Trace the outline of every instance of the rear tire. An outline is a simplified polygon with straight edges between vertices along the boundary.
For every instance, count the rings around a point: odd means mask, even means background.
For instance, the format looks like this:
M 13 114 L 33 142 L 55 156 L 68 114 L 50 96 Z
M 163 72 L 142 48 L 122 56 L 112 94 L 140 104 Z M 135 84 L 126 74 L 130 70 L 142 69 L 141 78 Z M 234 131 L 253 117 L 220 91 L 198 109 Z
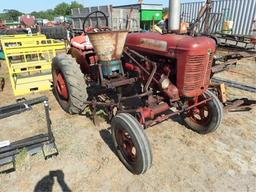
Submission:
M 79 66 L 76 62 L 74 58 L 73 58 L 69 55 L 65 54 L 61 54 L 53 59 L 52 68 L 53 83 L 55 96 L 60 105 L 65 112 L 72 114 L 79 114 L 84 110 L 85 106 L 84 102 L 86 101 L 88 97 L 86 88 L 87 88 L 83 73 L 81 71 Z
M 223 106 L 216 95 L 210 91 L 208 89 L 201 97 L 202 99 L 206 99 L 212 97 L 213 99 L 206 104 L 201 106 L 200 110 L 204 110 L 208 111 L 208 116 L 206 116 L 200 119 L 193 114 L 192 109 L 189 113 L 187 113 L 191 115 L 187 115 L 184 119 L 185 124 L 191 129 L 196 132 L 200 134 L 205 134 L 213 132 L 219 127 L 222 121 L 223 117 Z
M 126 113 L 121 113 L 113 118 L 111 125 L 112 135 L 113 139 L 117 152 L 119 158 L 128 170 L 137 175 L 145 173 L 152 165 L 152 154 L 150 145 L 147 136 L 146 136 L 142 127 L 138 121 L 131 115 Z

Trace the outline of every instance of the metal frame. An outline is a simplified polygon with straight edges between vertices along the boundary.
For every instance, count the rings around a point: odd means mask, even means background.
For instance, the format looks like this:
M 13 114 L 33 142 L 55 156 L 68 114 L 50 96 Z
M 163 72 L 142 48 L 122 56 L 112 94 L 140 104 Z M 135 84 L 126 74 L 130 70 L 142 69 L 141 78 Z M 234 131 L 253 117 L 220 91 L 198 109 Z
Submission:
M 145 85 L 143 92 L 139 94 L 126 97 L 123 97 L 121 93 L 119 94 L 117 99 L 107 103 L 103 102 L 97 100 L 97 94 L 95 93 L 93 98 L 88 101 L 84 101 L 84 106 L 90 105 L 89 106 L 92 112 L 92 116 L 93 122 L 97 125 L 96 117 L 96 113 L 97 109 L 101 108 L 105 108 L 108 116 L 108 119 L 111 120 L 115 113 L 130 113 L 138 115 L 141 119 L 140 118 L 140 123 L 146 128 L 162 122 L 167 120 L 176 115 L 187 112 L 192 109 L 204 104 L 205 104 L 213 99 L 212 97 L 206 99 L 189 106 L 182 107 L 175 112 L 169 109 L 174 105 L 177 100 L 173 99 L 173 103 L 168 104 L 162 97 L 158 97 L 156 102 L 152 97 L 153 95 L 153 91 L 149 89 L 149 85 L 153 82 L 160 86 L 159 82 L 154 76 L 157 70 L 157 66 L 155 62 L 151 60 L 137 52 L 128 48 L 125 48 L 124 53 L 126 55 L 133 61 L 135 65 L 143 71 L 149 76 Z M 120 87 L 124 85 L 132 84 L 139 80 L 136 78 L 127 78 L 121 75 L 120 77 L 115 79 L 104 80 L 102 74 L 100 74 L 100 80 L 99 85 L 104 87 L 108 89 L 112 89 Z M 151 97 L 148 107 L 129 108 L 125 108 L 125 101 L 136 98 L 141 99 L 146 97 Z M 152 64 L 153 68 L 152 71 L 149 71 L 140 64 L 141 61 L 146 61 Z M 147 116 L 148 119 L 146 120 L 142 117 L 146 114 L 148 116 L 147 111 L 152 112 L 150 117 Z M 102 65 L 98 64 L 99 74 L 101 71 L 101 66 Z M 154 103 L 158 105 L 153 106 L 149 106 Z
M 12 168 L 9 168 L 1 172 L 0 173 L 6 173 L 11 172 L 16 170 L 16 163 L 15 158 L 24 148 L 32 155 L 42 151 L 44 156 L 45 160 L 53 156 L 57 156 L 59 152 L 55 143 L 55 139 L 51 129 L 51 118 L 50 120 L 48 97 L 40 97 L 32 100 L 23 101 L 16 104 L 5 106 L 0 108 L 0 119 L 2 119 L 15 115 L 19 114 L 32 109 L 32 106 L 43 103 L 45 112 L 46 119 L 47 133 L 42 134 L 16 141 L 7 146 L 0 148 L 0 166 L 3 166 L 11 164 L 13 165 Z M 55 152 L 47 155 L 44 149 L 46 146 L 50 148 L 54 149 Z
M 246 91 L 253 92 L 251 93 L 256 93 L 256 87 L 252 86 L 247 86 L 249 85 L 244 84 L 229 80 L 223 79 L 221 78 L 213 77 L 212 80 L 214 83 L 224 83 L 229 86 L 235 88 L 240 89 Z
M 248 111 L 252 110 L 255 106 L 256 108 L 256 100 L 251 100 L 247 98 L 243 98 L 241 99 L 236 99 L 229 101 L 228 100 L 225 104 L 225 108 L 224 106 L 225 111 L 232 112 L 241 112 Z
M 15 97 L 16 96 L 28 94 L 32 92 L 51 90 L 52 86 L 51 63 L 52 58 L 56 56 L 56 51 L 65 49 L 65 43 L 51 39 L 46 39 L 46 35 L 11 35 L 9 36 L 1 36 L 0 38 L 2 45 L 6 58 L 6 63 L 8 67 L 11 84 L 14 92 Z
M 256 43 L 253 42 L 253 37 L 248 36 L 234 35 L 219 33 L 214 34 L 214 36 L 217 40 L 218 38 L 218 43 L 220 46 L 234 48 L 247 50 L 251 50 L 255 52 L 256 47 Z

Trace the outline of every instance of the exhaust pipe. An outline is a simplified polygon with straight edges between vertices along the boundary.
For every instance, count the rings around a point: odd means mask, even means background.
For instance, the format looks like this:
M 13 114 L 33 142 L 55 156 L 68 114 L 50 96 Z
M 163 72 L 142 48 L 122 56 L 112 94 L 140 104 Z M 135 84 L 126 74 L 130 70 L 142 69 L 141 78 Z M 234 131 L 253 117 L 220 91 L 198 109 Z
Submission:
M 175 32 L 179 31 L 180 27 L 180 11 L 181 7 L 180 9 L 181 3 L 180 5 L 180 0 L 169 0 L 169 10 L 168 27 L 168 31 L 171 32 Z

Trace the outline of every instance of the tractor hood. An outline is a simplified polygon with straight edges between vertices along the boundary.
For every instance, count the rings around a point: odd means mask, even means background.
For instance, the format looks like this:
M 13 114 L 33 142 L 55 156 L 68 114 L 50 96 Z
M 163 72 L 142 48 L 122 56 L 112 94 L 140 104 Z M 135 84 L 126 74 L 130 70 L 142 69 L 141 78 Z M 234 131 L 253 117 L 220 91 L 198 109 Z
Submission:
M 171 57 L 175 57 L 179 54 L 186 52 L 190 55 L 203 55 L 215 52 L 216 48 L 216 44 L 214 40 L 210 38 L 202 36 L 198 37 L 194 37 L 186 35 L 168 34 L 163 35 L 158 33 L 154 33 L 148 32 L 150 33 L 132 33 L 127 36 L 126 42 L 126 46 L 139 52 L 144 52 L 165 56 Z

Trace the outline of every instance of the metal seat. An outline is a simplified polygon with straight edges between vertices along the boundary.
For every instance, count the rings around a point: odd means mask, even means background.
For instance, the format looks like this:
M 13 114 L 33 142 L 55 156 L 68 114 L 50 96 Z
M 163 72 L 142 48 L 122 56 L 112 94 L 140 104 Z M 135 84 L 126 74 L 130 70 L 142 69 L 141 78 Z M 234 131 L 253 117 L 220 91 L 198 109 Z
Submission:
M 83 34 L 82 35 L 75 37 L 71 40 L 71 43 L 73 47 L 83 50 L 86 50 L 93 49 L 93 47 L 90 41 L 90 40 L 87 35 Z

